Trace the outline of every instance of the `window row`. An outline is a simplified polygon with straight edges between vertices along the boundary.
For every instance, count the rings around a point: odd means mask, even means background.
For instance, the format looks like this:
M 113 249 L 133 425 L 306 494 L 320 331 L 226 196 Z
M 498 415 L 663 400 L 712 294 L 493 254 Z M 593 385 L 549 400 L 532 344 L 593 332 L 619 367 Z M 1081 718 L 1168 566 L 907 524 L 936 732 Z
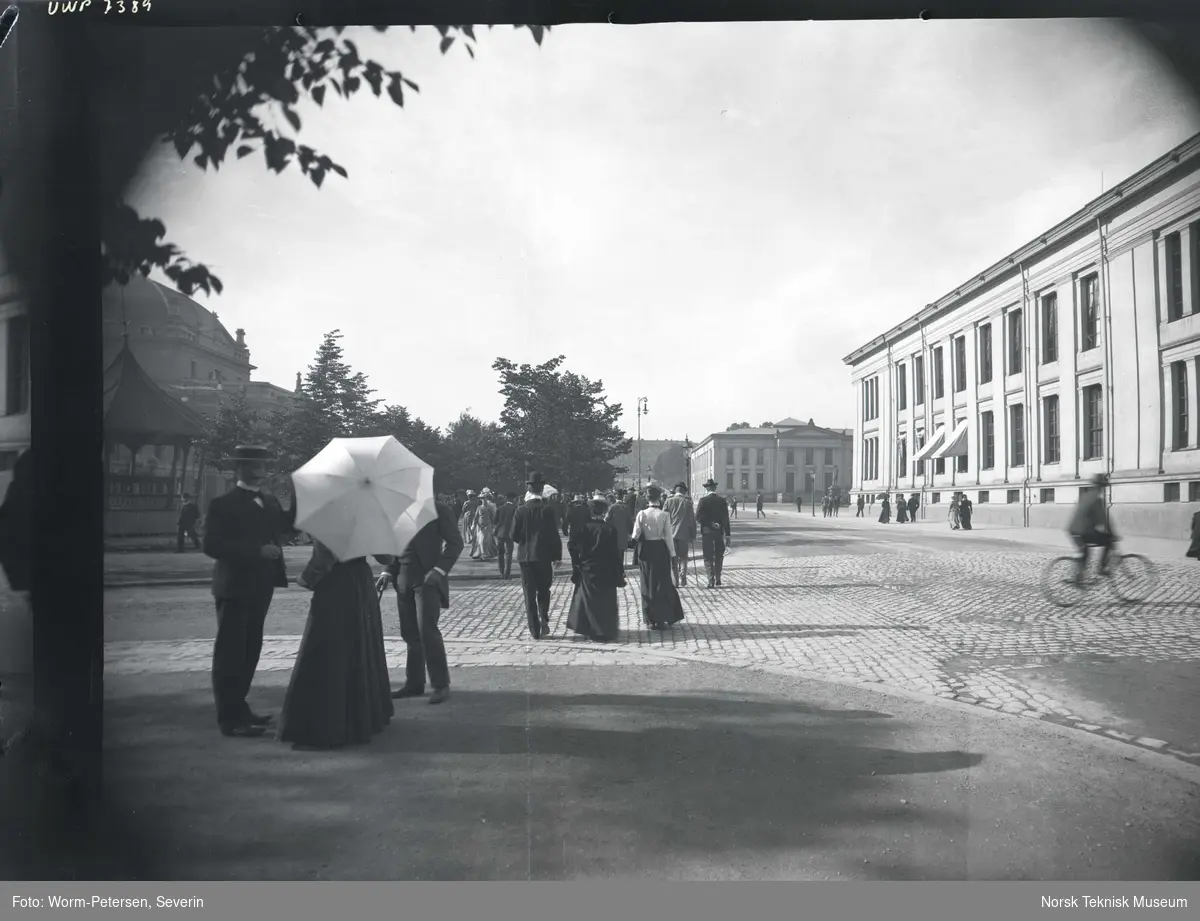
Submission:
M 1080 279 L 1080 298 L 1079 351 L 1086 352 L 1098 348 L 1102 342 L 1098 275 L 1094 273 Z M 1049 364 L 1059 360 L 1058 292 L 1050 292 L 1040 298 L 1038 304 L 1041 354 L 1040 363 Z M 1012 308 L 1004 314 L 1006 336 L 1005 373 L 1011 375 L 1022 373 L 1025 365 L 1024 309 Z M 978 326 L 976 344 L 978 360 L 977 376 L 979 385 L 992 382 L 994 375 L 994 341 L 992 323 Z M 967 361 L 968 339 L 964 333 L 951 339 L 951 386 L 955 393 L 965 392 L 968 384 Z M 944 398 L 946 388 L 944 346 L 932 347 L 929 357 L 932 364 L 931 398 L 935 400 Z M 923 405 L 925 398 L 925 379 L 924 356 L 913 356 L 914 405 Z M 908 409 L 908 366 L 901 362 L 896 368 L 897 380 L 898 410 Z
M 756 466 L 765 466 L 765 449 L 741 448 L 741 466 L 750 466 L 751 450 L 755 450 Z M 815 462 L 815 454 L 816 448 L 804 448 L 804 465 L 813 466 Z M 788 448 L 785 454 L 785 460 L 786 466 L 795 466 L 796 449 Z M 824 464 L 831 467 L 834 463 L 834 448 L 824 448 Z M 736 449 L 726 448 L 726 466 L 735 466 Z
M 746 472 L 736 475 L 732 472 L 726 472 L 725 489 L 730 492 L 737 490 L 744 492 L 750 490 L 750 474 Z M 803 493 L 813 493 L 817 482 L 815 475 L 810 472 L 804 474 L 803 487 Z M 794 472 L 787 472 L 785 480 L 785 493 L 789 495 L 796 495 L 796 477 Z M 826 471 L 823 477 L 824 491 L 828 492 L 836 483 L 836 474 L 831 471 Z M 754 475 L 754 489 L 761 492 L 765 487 L 764 473 L 760 472 Z
M 1094 460 L 1104 457 L 1104 411 L 1102 385 L 1091 385 L 1080 391 L 1081 438 L 1080 455 L 1083 460 Z M 1061 463 L 1061 427 L 1060 399 L 1058 395 L 1043 397 L 1041 425 L 1042 445 L 1042 462 L 1049 465 Z M 1025 404 L 1016 404 L 1008 407 L 1008 467 L 1024 467 L 1027 461 Z M 979 447 L 980 470 L 994 469 L 996 460 L 995 417 L 991 410 L 980 414 Z M 907 474 L 907 456 L 906 439 L 901 438 L 898 445 L 897 463 L 902 476 Z M 919 452 L 926 442 L 922 431 L 914 436 L 913 453 Z M 946 468 L 945 458 L 933 460 L 935 474 L 943 474 Z M 967 472 L 967 456 L 956 457 L 957 472 Z M 916 461 L 913 469 L 917 476 L 925 475 L 925 461 Z M 956 425 L 964 421 L 958 418 Z
M 1168 323 L 1183 319 L 1185 307 L 1184 288 L 1186 283 L 1190 291 L 1193 314 L 1197 311 L 1197 306 L 1200 302 L 1200 222 L 1191 224 L 1187 243 L 1190 267 L 1189 277 L 1185 279 L 1183 262 L 1184 250 L 1183 236 L 1181 232 L 1176 232 L 1166 235 L 1164 242 L 1167 279 L 1166 305 Z

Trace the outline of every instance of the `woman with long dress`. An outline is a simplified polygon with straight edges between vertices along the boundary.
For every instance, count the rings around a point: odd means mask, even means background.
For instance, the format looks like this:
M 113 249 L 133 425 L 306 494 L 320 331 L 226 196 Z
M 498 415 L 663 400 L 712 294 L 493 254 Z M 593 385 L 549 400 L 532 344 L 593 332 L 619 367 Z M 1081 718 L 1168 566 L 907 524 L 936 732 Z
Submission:
M 966 530 L 972 530 L 971 522 L 973 510 L 973 505 L 964 493 L 960 498 L 958 506 L 958 511 L 961 529 Z
M 908 519 L 906 503 L 902 494 L 897 494 L 896 513 L 896 523 L 907 523 Z
M 460 535 L 466 548 L 473 548 L 474 532 L 475 513 L 480 504 L 480 501 L 473 490 L 468 490 L 466 500 L 463 505 L 459 521 Z
M 491 561 L 497 554 L 495 535 L 495 507 L 491 502 L 492 495 L 490 489 L 484 489 L 481 493 L 479 503 L 474 512 L 474 518 L 470 525 L 471 541 L 469 545 L 471 558 L 484 561 Z
M 604 519 L 609 503 L 597 497 L 589 502 L 590 519 L 571 531 L 568 547 L 573 569 L 572 581 L 575 585 L 566 626 L 575 633 L 596 641 L 607 642 L 616 638 L 619 631 L 618 588 L 626 585 L 624 570 L 624 551 L 616 527 Z
M 890 523 L 891 512 L 889 499 L 885 496 L 881 503 L 881 513 L 878 519 L 879 523 Z
M 364 557 L 341 561 L 325 546 L 314 539 L 312 557 L 297 583 L 313 592 L 309 614 L 280 717 L 278 738 L 301 749 L 330 749 L 367 742 L 389 723 L 393 712 L 381 612 L 372 568 Z
M 960 526 L 959 503 L 959 494 L 955 493 L 952 498 L 948 513 L 948 518 L 951 529 L 956 531 Z
M 660 488 L 651 486 L 648 491 L 646 508 L 638 512 L 635 520 L 632 541 L 635 545 L 641 576 L 642 613 L 644 623 L 655 629 L 663 629 L 684 619 L 682 604 L 673 580 L 672 561 L 676 553 L 670 515 L 663 510 L 663 494 Z

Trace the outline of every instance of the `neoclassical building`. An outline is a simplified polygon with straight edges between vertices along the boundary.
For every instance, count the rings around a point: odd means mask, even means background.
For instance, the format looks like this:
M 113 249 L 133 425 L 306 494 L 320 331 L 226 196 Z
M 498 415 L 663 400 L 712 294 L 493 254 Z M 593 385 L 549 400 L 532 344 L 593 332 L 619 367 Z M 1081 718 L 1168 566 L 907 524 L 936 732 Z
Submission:
M 846 356 L 856 396 L 852 492 L 920 493 L 926 516 L 942 516 L 954 490 L 963 490 L 974 503 L 976 521 L 1014 526 L 1062 527 L 1094 473 L 1110 475 L 1109 498 L 1117 532 L 1183 538 L 1200 503 L 1200 392 L 1200 134 L 1142 169 L 1029 243 L 966 280 L 961 286 Z
M 703 483 L 711 478 L 716 481 L 720 494 L 750 500 L 761 493 L 766 501 L 791 502 L 802 497 L 809 501 L 835 487 L 846 487 L 849 477 L 853 440 L 850 430 L 821 428 L 810 419 L 807 423 L 789 417 L 768 428 L 747 428 L 711 434 L 691 449 L 690 489 L 693 496 L 704 495 Z

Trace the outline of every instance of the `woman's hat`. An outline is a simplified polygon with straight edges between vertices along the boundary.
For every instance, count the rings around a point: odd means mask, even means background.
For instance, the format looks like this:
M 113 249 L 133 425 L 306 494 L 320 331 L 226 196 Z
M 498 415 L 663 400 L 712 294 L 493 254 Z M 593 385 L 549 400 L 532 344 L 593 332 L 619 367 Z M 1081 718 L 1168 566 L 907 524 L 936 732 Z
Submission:
M 717 487 L 717 483 L 711 477 L 703 484 L 704 488 L 711 488 L 715 489 Z
M 241 463 L 262 463 L 275 459 L 269 448 L 258 445 L 238 445 L 231 456 L 226 459 L 230 463 L 236 464 Z

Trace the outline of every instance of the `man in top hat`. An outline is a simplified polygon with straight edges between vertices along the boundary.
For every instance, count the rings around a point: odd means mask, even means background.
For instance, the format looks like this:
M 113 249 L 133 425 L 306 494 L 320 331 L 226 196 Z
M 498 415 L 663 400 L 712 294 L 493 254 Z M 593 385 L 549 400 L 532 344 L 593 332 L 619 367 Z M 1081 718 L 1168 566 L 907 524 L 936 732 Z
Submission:
M 278 499 L 263 490 L 272 454 L 262 446 L 238 446 L 230 459 L 236 475 L 236 488 L 209 502 L 202 552 L 215 560 L 212 589 L 219 624 L 213 650 L 212 683 L 220 732 L 229 737 L 248 737 L 262 735 L 272 717 L 253 714 L 246 700 L 262 649 L 265 620 L 275 589 L 288 586 L 281 546 L 294 531 L 297 504 L 293 493 L 290 510 L 285 511 Z
M 449 607 L 449 572 L 464 550 L 464 543 L 451 506 L 435 502 L 437 518 L 423 526 L 412 539 L 401 555 L 392 560 L 377 582 L 377 589 L 382 592 L 390 584 L 395 584 L 401 635 L 407 647 L 405 686 L 391 693 L 394 699 L 414 698 L 424 695 L 426 671 L 433 689 L 429 704 L 439 704 L 448 698 L 450 677 L 444 642 L 438 624 L 441 611 Z
M 703 557 L 709 588 L 720 587 L 723 562 L 726 547 L 730 542 L 730 526 L 729 509 L 725 500 L 716 493 L 717 483 L 711 478 L 703 484 L 707 494 L 698 501 L 696 509 L 696 520 L 701 532 Z
M 687 585 L 687 566 L 696 534 L 696 523 L 695 512 L 685 484 L 679 483 L 674 486 L 674 493 L 664 504 L 664 510 L 670 515 L 673 539 L 676 551 L 672 563 L 674 581 L 677 587 Z
M 554 570 L 562 560 L 562 543 L 556 512 L 543 498 L 545 483 L 541 473 L 534 473 L 528 482 L 526 500 L 514 516 L 513 541 L 525 550 L 519 564 L 521 569 L 525 604 L 529 629 L 534 639 L 539 639 L 549 634 L 550 591 Z

